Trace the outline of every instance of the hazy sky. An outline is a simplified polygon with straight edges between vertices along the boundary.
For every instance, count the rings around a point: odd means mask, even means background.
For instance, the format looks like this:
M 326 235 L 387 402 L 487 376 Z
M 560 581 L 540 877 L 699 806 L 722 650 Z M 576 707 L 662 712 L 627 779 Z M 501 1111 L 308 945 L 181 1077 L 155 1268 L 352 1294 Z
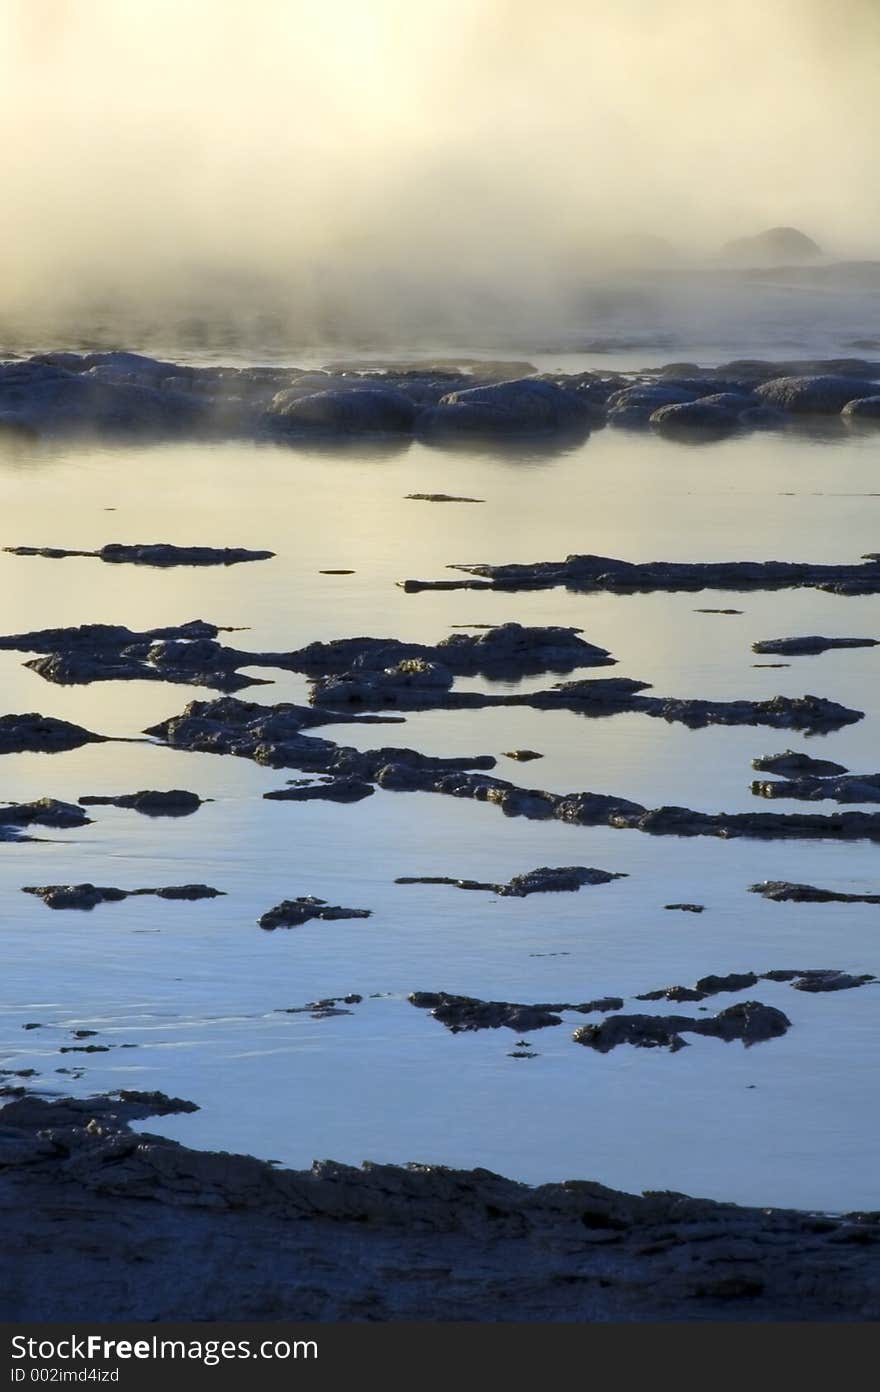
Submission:
M 687 254 L 713 253 L 724 239 L 778 223 L 800 225 L 836 255 L 871 255 L 880 206 L 876 169 L 880 4 L 873 0 L 743 0 L 726 6 L 686 0 L 262 0 L 0 0 L 0 77 L 3 291 L 6 304 L 39 301 L 89 286 L 138 294 L 192 282 L 193 270 L 319 281 L 398 268 L 418 278 L 463 271 L 470 277 L 548 276 L 612 250 L 621 234 L 656 233 L 680 243 Z

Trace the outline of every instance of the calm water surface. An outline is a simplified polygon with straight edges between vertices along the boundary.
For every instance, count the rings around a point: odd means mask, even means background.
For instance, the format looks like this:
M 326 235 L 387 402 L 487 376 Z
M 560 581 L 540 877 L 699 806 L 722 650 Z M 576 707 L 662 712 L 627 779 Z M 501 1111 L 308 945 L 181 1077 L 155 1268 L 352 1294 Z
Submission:
M 513 1059 L 510 1030 L 453 1035 L 405 999 L 416 988 L 522 1001 L 565 999 L 635 993 L 710 972 L 822 966 L 880 974 L 880 909 L 865 905 L 771 904 L 746 891 L 759 878 L 792 878 L 839 889 L 880 891 L 877 845 L 668 838 L 507 819 L 491 806 L 428 795 L 380 793 L 354 806 L 262 802 L 290 776 L 238 759 L 173 751 L 145 742 L 91 746 L 67 754 L 6 756 L 0 763 L 0 797 L 11 800 L 185 786 L 212 800 L 191 818 L 150 820 L 130 811 L 95 807 L 92 827 L 0 849 L 3 962 L 0 1067 L 36 1069 L 46 1093 L 153 1087 L 197 1101 L 200 1112 L 145 1124 L 194 1145 L 243 1150 L 298 1166 L 320 1157 L 483 1165 L 528 1181 L 588 1176 L 625 1189 L 670 1188 L 740 1201 L 835 1208 L 878 1207 L 876 1172 L 880 986 L 817 997 L 765 982 L 751 994 L 784 1009 L 794 1025 L 785 1038 L 751 1049 L 700 1038 L 679 1054 L 621 1048 L 604 1057 L 570 1043 L 574 1019 L 528 1036 L 537 1058 Z M 527 745 L 546 756 L 530 766 L 499 758 L 500 776 L 558 791 L 586 789 L 710 810 L 752 809 L 750 758 L 792 745 L 871 773 L 879 767 L 880 648 L 833 652 L 776 669 L 754 667 L 753 640 L 802 633 L 880 637 L 877 597 L 845 598 L 813 591 L 612 596 L 565 593 L 402 592 L 397 579 L 441 577 L 448 562 L 551 560 L 579 550 L 638 560 L 744 558 L 847 562 L 880 547 L 880 437 L 757 434 L 695 448 L 605 429 L 578 447 L 453 452 L 415 444 L 297 449 L 239 444 L 143 448 L 43 448 L 0 456 L 1 543 L 95 547 L 112 540 L 271 547 L 276 560 L 222 570 L 161 570 L 0 555 L 0 632 L 99 621 L 149 627 L 200 618 L 251 629 L 231 641 L 268 649 L 363 633 L 435 642 L 459 623 L 575 624 L 620 660 L 614 674 L 651 681 L 657 694 L 714 698 L 820 694 L 866 711 L 866 719 L 831 736 L 806 740 L 759 728 L 690 730 L 636 714 L 599 719 L 521 709 L 411 714 L 401 728 L 330 728 L 329 737 L 361 747 L 393 742 L 440 754 L 495 753 Z M 39 711 L 127 737 L 213 693 L 155 682 L 57 688 L 23 667 L 26 654 L 0 653 L 4 711 Z M 443 874 L 498 880 L 538 865 L 576 863 L 625 872 L 629 878 L 574 894 L 507 900 L 440 887 L 394 885 L 396 875 Z M 86 881 L 130 887 L 206 880 L 228 897 L 192 905 L 137 899 L 84 913 L 49 911 L 21 885 Z M 255 925 L 261 911 L 299 893 L 373 910 L 373 917 L 265 933 Z M 318 1020 L 283 1009 L 354 991 L 365 997 L 350 1015 Z M 276 682 L 242 694 L 265 703 L 306 698 L 303 677 L 260 670 Z M 109 1053 L 60 1055 L 77 1028 L 95 1029 Z M 430 490 L 479 496 L 483 505 L 428 505 L 403 496 Z M 663 911 L 677 900 L 706 904 L 701 916 Z M 742 609 L 742 615 L 697 614 L 706 606 Z

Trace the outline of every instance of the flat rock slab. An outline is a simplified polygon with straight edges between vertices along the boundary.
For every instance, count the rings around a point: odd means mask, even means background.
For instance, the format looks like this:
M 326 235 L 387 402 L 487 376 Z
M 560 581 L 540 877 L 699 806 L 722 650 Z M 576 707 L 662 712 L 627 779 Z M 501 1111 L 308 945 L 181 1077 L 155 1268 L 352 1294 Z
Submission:
M 757 893 L 774 902 L 795 902 L 826 903 L 830 902 L 880 904 L 880 894 L 866 894 L 839 892 L 809 885 L 784 881 L 765 881 L 749 887 L 750 892 Z
M 813 635 L 801 637 L 779 638 L 759 641 L 752 644 L 752 652 L 763 654 L 773 654 L 785 656 L 800 655 L 817 655 L 829 650 L 860 648 L 877 646 L 880 640 L 868 638 L 848 638 L 840 637 L 832 638 Z
M 289 787 L 264 793 L 263 798 L 267 800 L 304 802 L 315 801 L 331 801 L 343 803 L 350 803 L 362 800 L 375 792 L 375 786 L 359 779 L 339 777 L 329 779 L 325 782 Z
M 829 760 L 818 759 L 801 752 L 787 750 L 781 753 L 759 756 L 752 760 L 752 767 L 756 770 L 782 775 L 801 774 L 808 774 L 819 777 L 848 773 L 847 767 Z
M 244 548 L 218 548 L 202 546 L 179 546 L 167 543 L 132 544 L 110 543 L 97 550 L 71 550 L 59 548 L 19 546 L 2 548 L 8 553 L 26 556 L 41 556 L 54 559 L 73 557 L 96 558 L 104 562 L 120 564 L 124 563 L 157 567 L 229 565 L 272 558 L 276 553 L 266 550 L 251 550 Z
M 521 1034 L 562 1023 L 560 1012 L 567 1011 L 583 1014 L 622 1009 L 623 999 L 611 996 L 591 1001 L 578 1003 L 527 1004 L 484 1000 L 442 992 L 417 991 L 408 996 L 409 1002 L 418 1008 L 429 1010 L 432 1016 L 454 1033 L 504 1027 L 514 1030 Z
M 173 817 L 190 815 L 202 806 L 204 800 L 194 793 L 187 790 L 174 789 L 166 791 L 144 790 L 133 793 L 113 796 L 107 795 L 83 795 L 77 801 L 82 806 L 113 806 L 126 809 L 131 809 L 148 816 L 169 816 Z
M 413 493 L 415 494 L 405 495 L 406 500 L 416 500 L 434 502 L 484 503 L 486 500 L 464 496 L 451 495 L 440 493 L 431 494 L 423 493 Z
M 406 876 L 396 878 L 395 884 L 410 884 L 448 885 L 465 890 L 476 890 L 493 892 L 501 897 L 525 897 L 533 893 L 556 892 L 575 892 L 583 886 L 603 884 L 626 876 L 621 874 L 588 867 L 542 867 L 512 877 L 508 882 L 496 883 L 437 876 L 416 877 Z
M 630 1044 L 640 1048 L 665 1047 L 674 1053 L 686 1046 L 687 1042 L 682 1036 L 687 1033 L 718 1038 L 728 1042 L 739 1039 L 746 1047 L 786 1034 L 791 1023 L 782 1011 L 755 1001 L 748 1001 L 731 1006 L 706 1020 L 688 1016 L 612 1015 L 600 1023 L 580 1026 L 571 1036 L 575 1042 L 605 1053 L 622 1044 Z
M 114 887 L 102 887 L 87 883 L 74 885 L 23 886 L 23 892 L 40 897 L 48 908 L 90 910 L 103 902 L 117 902 L 130 897 L 151 896 L 171 900 L 197 900 L 221 896 L 225 892 L 200 884 L 124 890 Z
M 311 896 L 301 896 L 292 900 L 285 900 L 263 914 L 258 921 L 260 927 L 267 930 L 300 926 L 313 919 L 328 921 L 347 919 L 365 919 L 371 916 L 372 910 L 347 908 L 339 906 L 330 906 L 324 900 Z
M 880 773 L 868 774 L 845 774 L 818 775 L 776 780 L 754 780 L 751 785 L 751 790 L 755 795 L 767 798 L 788 798 L 807 801 L 832 800 L 841 803 L 880 803 Z
M 752 591 L 799 587 L 827 588 L 839 593 L 880 593 L 880 563 L 874 555 L 863 560 L 863 564 L 817 564 L 779 561 L 677 562 L 656 561 L 636 563 L 608 557 L 572 554 L 563 560 L 525 564 L 454 564 L 447 568 L 467 573 L 468 580 L 425 581 L 409 579 L 400 583 L 406 592 L 413 593 L 428 589 L 496 589 L 508 591 L 542 589 L 564 586 L 573 590 L 618 592 L 693 591 L 707 589 Z

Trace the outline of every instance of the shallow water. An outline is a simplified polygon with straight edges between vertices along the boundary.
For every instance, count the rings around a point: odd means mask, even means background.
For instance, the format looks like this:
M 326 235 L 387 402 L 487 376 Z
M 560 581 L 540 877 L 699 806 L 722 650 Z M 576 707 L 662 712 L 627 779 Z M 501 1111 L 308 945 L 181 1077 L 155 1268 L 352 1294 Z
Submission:
M 604 1057 L 570 1043 L 578 1017 L 528 1036 L 537 1058 L 509 1058 L 517 1036 L 506 1029 L 454 1036 L 405 999 L 416 988 L 522 1001 L 625 997 L 709 972 L 823 966 L 880 974 L 876 906 L 769 903 L 746 891 L 754 880 L 787 878 L 845 890 L 880 890 L 877 845 L 677 839 L 506 818 L 491 805 L 383 790 L 357 805 L 264 803 L 259 795 L 293 776 L 238 759 L 173 751 L 145 742 L 89 746 L 67 754 L 7 756 L 0 761 L 0 796 L 10 800 L 184 786 L 214 800 L 187 819 L 152 819 L 111 807 L 93 809 L 94 825 L 44 841 L 0 846 L 3 963 L 0 1067 L 38 1069 L 37 1088 L 85 1093 L 116 1087 L 158 1088 L 199 1102 L 198 1114 L 147 1121 L 145 1129 L 303 1166 L 317 1156 L 486 1166 L 528 1181 L 588 1176 L 624 1189 L 667 1188 L 749 1202 L 829 1208 L 875 1207 L 880 986 L 816 997 L 766 982 L 749 992 L 790 1015 L 789 1034 L 752 1050 L 698 1038 L 681 1053 L 621 1048 Z M 613 674 L 651 681 L 658 695 L 725 698 L 818 693 L 867 712 L 861 723 L 812 740 L 756 727 L 690 729 L 634 714 L 597 719 L 520 708 L 410 714 L 401 727 L 329 728 L 328 737 L 363 748 L 394 743 L 449 755 L 535 748 L 546 757 L 526 766 L 499 757 L 498 774 L 524 786 L 595 791 L 710 810 L 753 809 L 751 757 L 792 746 L 876 772 L 880 648 L 831 652 L 778 669 L 754 667 L 753 640 L 804 633 L 880 637 L 877 597 L 845 598 L 815 591 L 585 596 L 571 593 L 402 592 L 395 580 L 441 577 L 448 562 L 551 560 L 579 550 L 633 559 L 787 559 L 846 562 L 880 548 L 880 439 L 867 435 L 756 434 L 696 448 L 606 429 L 576 448 L 463 451 L 412 444 L 297 449 L 239 444 L 142 448 L 45 448 L 0 456 L 1 543 L 93 547 L 114 540 L 271 547 L 275 560 L 221 569 L 165 570 L 0 555 L 0 632 L 100 621 L 145 628 L 197 618 L 251 628 L 231 640 L 242 647 L 291 648 L 313 639 L 366 634 L 436 641 L 459 623 L 573 623 L 620 660 Z M 27 654 L 0 653 L 4 711 L 37 710 L 127 737 L 213 693 L 170 684 L 114 682 L 61 689 L 22 667 Z M 629 878 L 570 894 L 513 899 L 392 883 L 397 875 L 443 874 L 499 881 L 538 865 L 573 863 L 626 872 Z M 84 912 L 52 912 L 20 890 L 23 884 L 89 881 L 131 887 L 206 880 L 228 897 L 194 904 L 137 899 Z M 373 917 L 262 933 L 255 920 L 269 906 L 300 893 L 373 910 Z M 350 1015 L 318 1020 L 283 1009 L 354 991 L 365 997 Z M 252 701 L 304 700 L 302 676 L 259 671 L 276 682 L 241 693 Z M 95 1029 L 109 1053 L 59 1055 L 77 1028 Z M 404 494 L 437 490 L 485 498 L 481 505 L 406 502 Z M 837 805 L 773 802 L 773 810 L 833 811 Z M 706 904 L 702 916 L 663 910 L 679 900 Z M 741 615 L 697 614 L 697 607 L 739 608 Z

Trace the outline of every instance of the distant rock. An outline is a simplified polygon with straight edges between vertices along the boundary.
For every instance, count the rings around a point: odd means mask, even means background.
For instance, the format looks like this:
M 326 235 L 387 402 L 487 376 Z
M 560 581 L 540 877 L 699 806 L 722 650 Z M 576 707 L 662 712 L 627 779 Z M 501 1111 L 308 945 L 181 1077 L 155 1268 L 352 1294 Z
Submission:
M 721 247 L 721 254 L 724 259 L 743 265 L 761 266 L 782 265 L 812 261 L 823 255 L 821 247 L 808 235 L 793 227 L 782 226 L 770 228 L 755 235 L 730 240 Z

